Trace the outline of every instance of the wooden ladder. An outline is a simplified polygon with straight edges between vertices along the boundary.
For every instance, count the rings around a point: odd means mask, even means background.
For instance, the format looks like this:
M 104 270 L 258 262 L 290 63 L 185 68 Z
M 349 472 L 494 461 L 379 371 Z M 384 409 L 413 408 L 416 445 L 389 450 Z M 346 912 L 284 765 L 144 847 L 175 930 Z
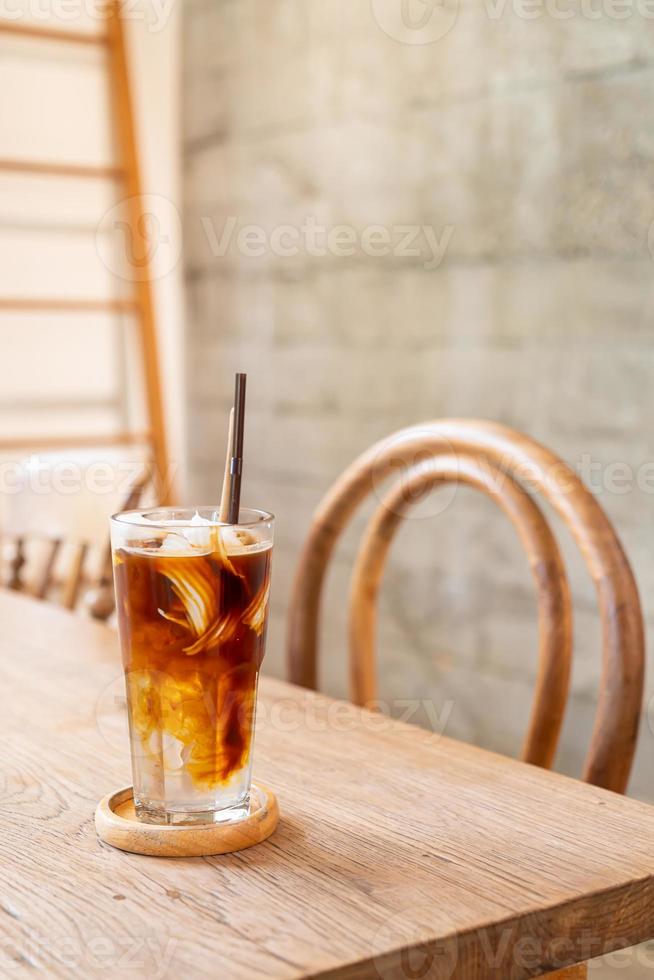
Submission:
M 162 401 L 159 361 L 148 250 L 146 246 L 131 297 L 110 299 L 33 299 L 22 296 L 0 297 L 0 312 L 30 312 L 82 314 L 91 312 L 132 313 L 139 329 L 147 414 L 147 429 L 141 432 L 123 431 L 109 436 L 71 435 L 34 437 L 0 438 L 0 451 L 9 451 L 144 445 L 148 451 L 148 462 L 160 502 L 168 503 L 173 495 Z M 93 166 L 59 162 L 44 162 L 19 159 L 0 159 L 0 172 L 86 179 L 113 180 L 121 185 L 128 223 L 133 236 L 144 236 L 146 227 L 127 61 L 121 0 L 106 0 L 106 30 L 98 34 L 58 29 L 0 19 L 0 34 L 28 37 L 66 44 L 100 46 L 106 50 L 115 140 L 119 160 L 115 166 Z

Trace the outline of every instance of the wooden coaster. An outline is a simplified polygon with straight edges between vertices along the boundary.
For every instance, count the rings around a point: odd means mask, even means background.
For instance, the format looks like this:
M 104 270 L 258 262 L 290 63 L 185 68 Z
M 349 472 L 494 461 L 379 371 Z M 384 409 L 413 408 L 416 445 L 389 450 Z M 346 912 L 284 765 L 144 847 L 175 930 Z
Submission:
M 177 857 L 201 856 L 223 854 L 246 849 L 267 839 L 276 829 L 279 818 L 277 799 L 273 792 L 265 787 L 253 784 L 251 794 L 251 811 L 248 817 L 238 822 L 202 824 L 182 826 L 149 824 L 139 821 L 135 812 L 132 787 L 108 794 L 98 804 L 95 815 L 95 826 L 99 838 L 106 843 L 128 852 L 154 856 Z

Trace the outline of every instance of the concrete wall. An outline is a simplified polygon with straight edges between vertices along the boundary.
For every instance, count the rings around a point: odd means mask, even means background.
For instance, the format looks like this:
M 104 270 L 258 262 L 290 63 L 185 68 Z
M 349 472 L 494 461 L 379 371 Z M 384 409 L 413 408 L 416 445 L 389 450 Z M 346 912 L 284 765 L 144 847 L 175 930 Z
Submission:
M 382 0 L 188 0 L 185 9 L 185 199 L 192 495 L 209 500 L 218 497 L 226 415 L 236 368 L 250 372 L 245 500 L 275 510 L 279 519 L 268 671 L 283 674 L 284 619 L 292 571 L 313 510 L 330 483 L 361 450 L 403 425 L 443 416 L 477 416 L 516 426 L 549 445 L 589 478 L 624 540 L 640 581 L 651 635 L 654 579 L 651 414 L 653 270 L 648 238 L 654 214 L 654 20 L 644 4 L 483 2 L 463 0 L 434 7 L 410 0 L 404 25 L 399 3 Z M 447 733 L 509 753 L 518 752 L 533 689 L 537 635 L 534 597 L 526 562 L 512 529 L 489 503 L 462 489 L 442 513 L 435 497 L 400 532 L 387 573 L 381 609 L 381 696 L 431 699 L 449 714 Z M 592 722 L 600 668 L 600 635 L 593 590 L 581 560 L 564 533 L 577 608 L 574 689 L 558 766 L 579 774 Z M 344 595 L 358 536 L 349 534 L 338 551 L 329 583 L 322 662 L 323 686 L 334 693 L 346 691 Z M 654 797 L 651 733 L 646 725 L 633 793 Z M 410 253 L 399 242 L 413 228 Z

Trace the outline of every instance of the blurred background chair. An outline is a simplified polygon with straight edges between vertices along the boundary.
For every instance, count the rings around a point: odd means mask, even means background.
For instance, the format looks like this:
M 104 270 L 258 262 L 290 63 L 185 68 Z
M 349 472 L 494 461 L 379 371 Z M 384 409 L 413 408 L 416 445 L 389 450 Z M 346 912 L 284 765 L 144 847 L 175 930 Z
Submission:
M 627 557 L 605 512 L 573 471 L 554 454 L 526 436 L 503 426 L 476 420 L 443 420 L 410 427 L 376 444 L 353 463 L 330 490 L 316 512 L 297 570 L 290 608 L 288 650 L 290 680 L 313 689 L 317 684 L 318 630 L 323 581 L 334 545 L 359 504 L 399 468 L 401 480 L 384 495 L 366 531 L 353 573 L 350 602 L 350 650 L 352 697 L 358 704 L 373 704 L 376 698 L 375 665 L 375 618 L 376 602 L 385 562 L 395 530 L 416 500 L 435 487 L 450 482 L 472 484 L 497 502 L 513 521 L 526 548 L 538 593 L 540 613 L 540 664 L 529 729 L 522 753 L 524 759 L 547 767 L 553 763 L 569 686 L 571 644 L 570 594 L 559 550 L 543 515 L 525 488 L 525 482 L 538 489 L 564 520 L 582 552 L 597 591 L 603 631 L 603 661 L 599 702 L 583 779 L 618 792 L 625 792 L 635 750 L 643 695 L 644 657 L 643 622 L 638 592 Z
M 144 469 L 119 469 L 114 458 L 114 485 L 105 485 L 102 494 L 94 493 L 90 472 L 97 461 L 94 454 L 77 455 L 75 464 L 69 457 L 66 462 L 70 493 L 57 492 L 57 472 L 62 463 L 59 453 L 48 456 L 31 457 L 22 464 L 20 478 L 13 493 L 5 501 L 3 520 L 0 586 L 29 594 L 36 598 L 58 603 L 68 609 L 84 611 L 99 619 L 109 619 L 114 609 L 111 555 L 108 539 L 108 518 L 114 511 L 137 507 L 152 491 L 151 473 Z M 38 482 L 34 479 L 38 468 Z

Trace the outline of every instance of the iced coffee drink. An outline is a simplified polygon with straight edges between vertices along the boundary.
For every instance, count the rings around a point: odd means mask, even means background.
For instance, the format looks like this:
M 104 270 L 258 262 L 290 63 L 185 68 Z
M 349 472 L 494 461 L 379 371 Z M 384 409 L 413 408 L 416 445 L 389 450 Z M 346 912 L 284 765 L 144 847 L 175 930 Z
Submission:
M 238 819 L 248 814 L 251 777 L 254 720 L 258 675 L 265 649 L 273 531 L 273 515 L 241 509 L 237 526 L 219 522 L 216 509 L 194 510 L 161 509 L 147 513 L 128 512 L 112 518 L 112 540 L 117 609 L 126 685 L 136 811 L 141 819 L 154 822 L 179 823 Z

